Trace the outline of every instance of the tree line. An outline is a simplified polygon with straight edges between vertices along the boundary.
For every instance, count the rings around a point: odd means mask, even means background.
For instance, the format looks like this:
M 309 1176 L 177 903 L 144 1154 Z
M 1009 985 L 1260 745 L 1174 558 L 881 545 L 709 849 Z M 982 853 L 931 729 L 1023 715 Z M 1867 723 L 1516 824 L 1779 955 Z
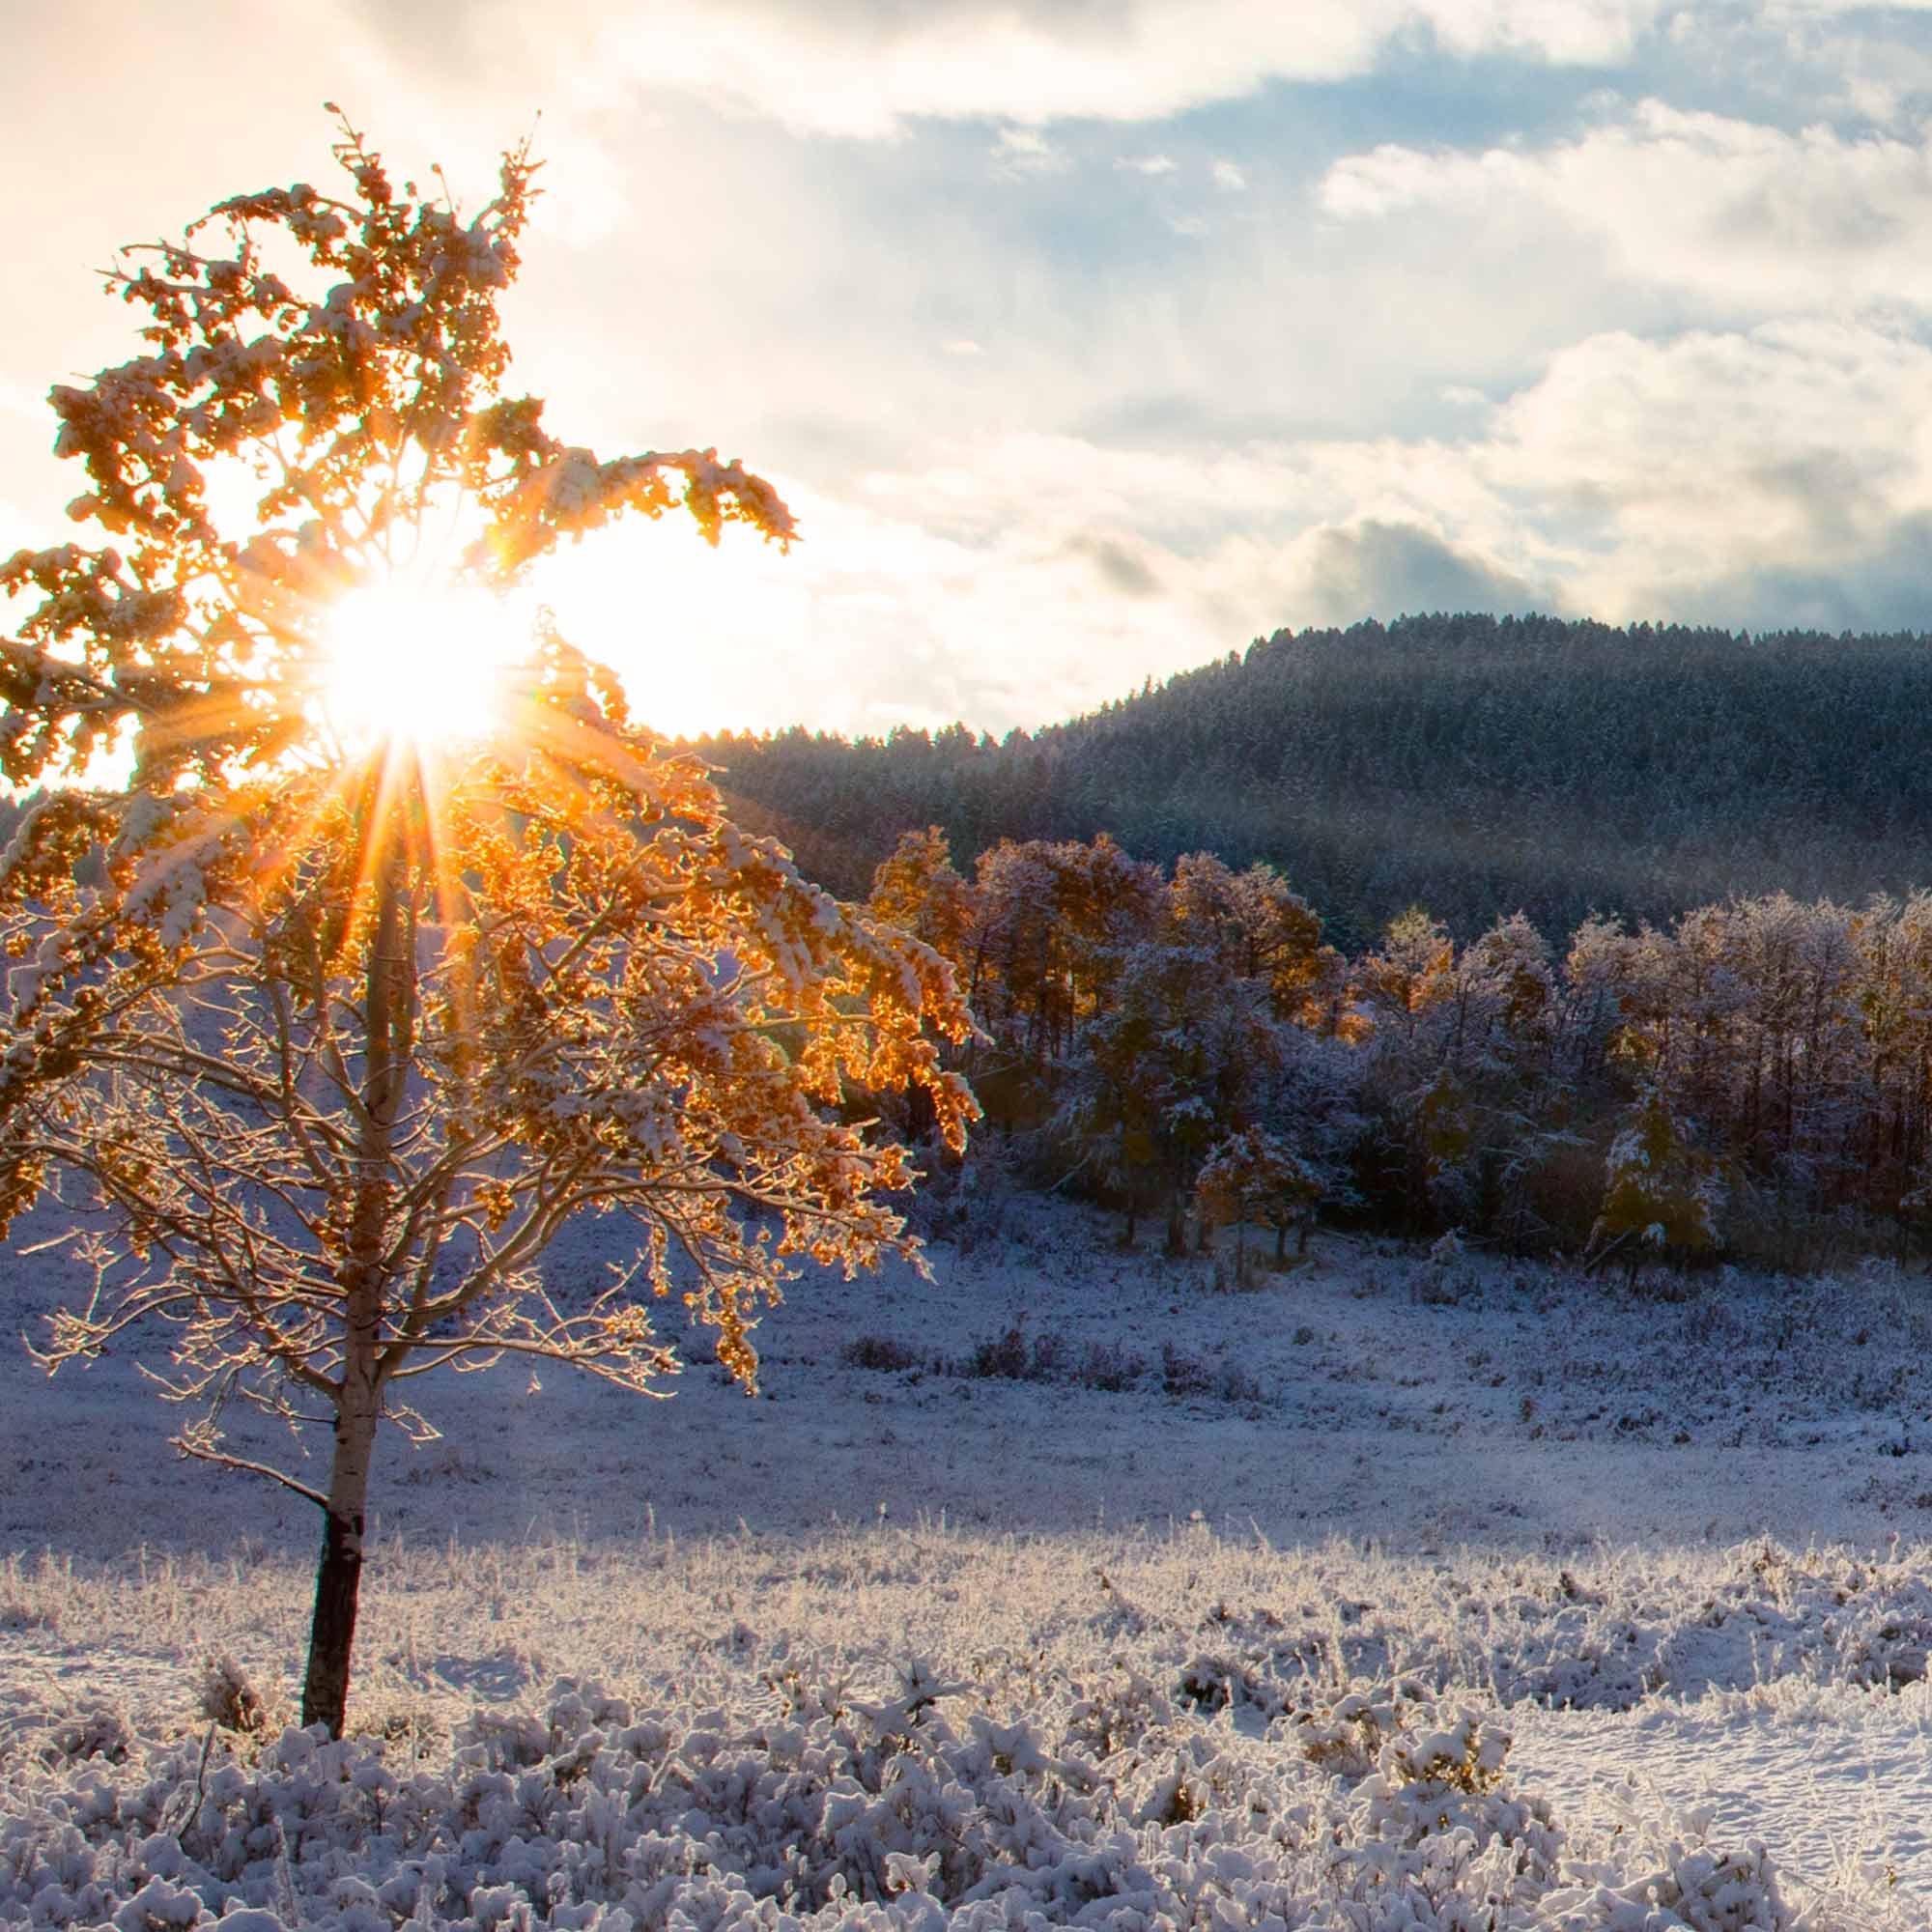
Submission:
M 1709 904 L 1659 924 L 1587 917 L 1558 948 L 1518 913 L 1463 941 L 1422 909 L 1408 909 L 1352 956 L 1330 944 L 1313 908 L 1275 869 L 1187 853 L 1171 867 L 1132 857 L 1116 840 L 1001 840 L 963 877 L 938 826 L 906 833 L 875 873 L 868 909 L 950 959 L 980 1029 L 956 1054 L 988 1116 L 1057 1183 L 1083 1186 L 1121 1208 L 1128 1239 L 1151 1216 L 1177 1246 L 1218 1222 L 1304 1234 L 1318 1209 L 1419 1232 L 1456 1228 L 1518 1250 L 1561 1247 L 1634 1265 L 1648 1253 L 1723 1251 L 1788 1266 L 1910 1241 L 1932 1208 L 1932 894 L 1872 898 L 1858 907 L 1778 894 Z
M 1272 864 L 1321 906 L 1337 942 L 1364 949 L 1409 904 L 1437 907 L 1463 939 L 1520 909 L 1546 933 L 1570 932 L 1595 912 L 1662 923 L 1729 894 L 1850 897 L 1908 891 L 1921 879 L 1932 832 L 1932 653 L 1926 635 L 1776 634 L 1461 614 L 1276 635 L 1063 725 L 995 740 L 957 725 L 854 742 L 801 730 L 703 740 L 726 790 L 788 841 L 814 877 L 854 897 L 906 825 L 941 824 L 963 864 L 1006 838 L 1090 840 L 1104 829 L 1133 851 L 1169 866 L 1187 851 L 1213 850 L 1236 867 Z

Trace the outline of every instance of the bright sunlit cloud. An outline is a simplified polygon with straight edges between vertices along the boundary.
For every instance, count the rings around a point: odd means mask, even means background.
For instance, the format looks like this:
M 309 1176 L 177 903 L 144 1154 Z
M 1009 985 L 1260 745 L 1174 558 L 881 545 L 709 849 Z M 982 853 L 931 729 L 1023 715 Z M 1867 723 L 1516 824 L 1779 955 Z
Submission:
M 1665 0 L 1350 0 L 1285 7 L 1276 0 L 1109 0 L 1105 5 L 1008 4 L 1008 0 L 928 0 L 911 9 L 892 0 L 849 0 L 838 7 L 771 0 L 639 0 L 604 27 L 603 57 L 628 63 L 645 85 L 672 86 L 805 129 L 859 138 L 893 138 L 914 118 L 1155 121 L 1254 95 L 1271 81 L 1334 81 L 1372 72 L 1392 49 L 1431 41 L 1455 57 L 1512 56 L 1536 65 L 1594 67 L 1628 56 L 1665 8 Z
M 1709 622 L 1932 625 L 1921 533 L 1932 525 L 1932 286 L 1919 242 L 1932 218 L 1932 4 L 1872 9 L 1842 0 L 854 0 L 562 1 L 539 14 L 483 0 L 160 11 L 76 0 L 26 21 L 0 83 L 16 156 L 21 300 L 0 332 L 0 545 L 60 543 L 77 467 L 53 461 L 45 390 L 140 349 L 92 274 L 118 243 L 174 231 L 223 193 L 327 174 L 326 94 L 354 110 L 406 180 L 440 162 L 470 211 L 489 195 L 493 151 L 531 130 L 548 165 L 523 277 L 506 301 L 515 388 L 548 398 L 546 427 L 604 453 L 714 445 L 773 478 L 799 516 L 803 541 L 783 556 L 730 529 L 715 553 L 668 525 L 609 529 L 549 560 L 536 586 L 572 643 L 621 670 L 639 721 L 670 733 L 726 725 L 886 730 L 898 722 L 1037 727 L 1286 626 L 1394 615 L 1439 602 Z M 473 730 L 490 699 L 461 621 L 344 612 L 328 705 L 357 736 Z M 77 143 L 63 107 L 80 89 L 101 126 L 139 127 L 156 94 L 227 101 L 130 165 Z

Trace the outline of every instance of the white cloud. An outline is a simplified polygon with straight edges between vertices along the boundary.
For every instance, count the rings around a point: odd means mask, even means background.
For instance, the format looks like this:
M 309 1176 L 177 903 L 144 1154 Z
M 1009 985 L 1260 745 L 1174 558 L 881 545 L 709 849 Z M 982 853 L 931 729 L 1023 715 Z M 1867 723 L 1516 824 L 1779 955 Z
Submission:
M 1025 434 L 976 437 L 934 447 L 922 469 L 875 472 L 838 494 L 792 493 L 808 539 L 790 558 L 730 542 L 715 556 L 678 530 L 617 531 L 560 559 L 545 589 L 569 635 L 624 669 L 642 716 L 669 726 L 728 721 L 777 726 L 800 718 L 856 730 L 878 724 L 881 663 L 892 666 L 892 714 L 992 727 L 1037 726 L 1223 652 L 1271 629 L 1445 604 L 1510 609 L 1543 597 L 1519 580 L 1507 512 L 1463 453 L 1415 445 L 1255 446 L 1196 457 L 1063 436 Z
M 1061 115 L 1145 120 L 1286 78 L 1366 72 L 1393 40 L 1564 62 L 1617 58 L 1660 13 L 1650 0 L 1376 0 L 1289 9 L 1275 0 L 959 0 L 650 4 L 574 34 L 504 7 L 382 8 L 329 14 L 344 94 L 410 171 L 440 155 L 471 206 L 490 181 L 488 137 L 518 133 L 542 97 L 548 189 L 508 317 L 519 384 L 551 397 L 553 425 L 611 448 L 713 443 L 773 472 L 803 517 L 806 541 L 790 558 L 654 529 L 608 532 L 563 557 L 555 598 L 582 642 L 621 660 L 665 722 L 870 724 L 891 714 L 1036 725 L 1290 623 L 1342 620 L 1428 599 L 1539 602 L 1605 615 L 1774 619 L 1795 558 L 1853 595 L 1932 513 L 1932 369 L 1911 333 L 1881 326 L 1889 304 L 1932 303 L 1932 140 L 1788 132 L 1674 106 L 1582 101 L 1575 139 L 1466 154 L 1398 145 L 1333 163 L 1315 206 L 1291 176 L 1304 132 L 1271 150 L 1257 113 L 1188 130 L 1061 131 Z M 0 364 L 0 494 L 55 516 L 75 481 L 48 458 L 41 384 L 132 350 L 125 310 L 99 300 L 88 270 L 121 238 L 164 230 L 227 189 L 327 169 L 295 15 L 270 10 L 264 56 L 232 119 L 133 167 L 119 154 L 85 167 L 59 121 L 69 29 L 30 29 L 38 62 L 0 81 L 19 137 L 22 201 L 61 211 L 21 235 L 23 303 Z M 1181 246 L 1159 221 L 1081 223 L 1083 197 L 1001 191 L 984 156 L 1031 174 L 1095 153 L 1177 167 L 1212 237 Z M 102 72 L 109 124 L 138 127 L 141 91 L 195 84 L 207 36 L 159 14 L 133 27 L 140 73 Z M 792 140 L 785 128 L 903 135 L 921 116 L 982 117 L 978 128 L 928 131 L 893 154 Z M 740 113 L 715 116 L 649 91 L 654 81 Z M 409 15 L 440 60 L 415 59 L 393 21 Z M 111 0 L 79 0 L 88 33 L 110 31 Z M 235 41 L 242 0 L 210 0 Z
M 1801 20 L 1808 16 L 1835 16 L 1871 13 L 1875 0 L 1768 0 L 1764 13 L 1774 21 Z M 1932 11 L 1932 0 L 1885 0 L 1885 11 L 1903 14 Z
M 1932 349 L 1899 332 L 1824 320 L 1772 323 L 1747 333 L 1694 332 L 1663 344 L 1616 333 L 1586 340 L 1557 356 L 1542 380 L 1502 406 L 1491 436 L 1470 454 L 1486 483 L 1555 532 L 1570 554 L 1565 574 L 1575 603 L 1605 616 L 1648 615 L 1656 599 L 1687 611 L 1714 585 L 1802 562 L 1809 569 L 1856 577 L 1863 557 L 1885 552 L 1901 525 L 1932 513 Z
M 1625 57 L 1662 11 L 1664 0 L 1316 0 L 1291 7 L 1274 0 L 1034 0 L 1026 6 L 984 0 L 853 0 L 834 8 L 795 0 L 645 0 L 604 30 L 598 59 L 622 58 L 641 83 L 695 93 L 723 107 L 767 116 L 803 130 L 870 138 L 890 136 L 917 118 L 998 118 L 1041 125 L 1060 119 L 1157 120 L 1215 101 L 1246 97 L 1272 80 L 1328 80 L 1369 72 L 1390 44 L 1426 33 L 1454 56 L 1503 53 L 1554 64 L 1604 64 Z
M 872 473 L 858 492 L 814 505 L 801 556 L 753 568 L 792 578 L 834 664 L 855 668 L 889 650 L 914 708 L 996 728 L 1043 723 L 1273 631 L 1431 608 L 1548 609 L 1622 621 L 1663 617 L 1739 625 L 1913 621 L 1916 578 L 1897 559 L 1921 552 L 1932 518 L 1932 349 L 1885 328 L 1820 320 L 1649 341 L 1615 331 L 1576 344 L 1457 440 L 1388 438 L 1264 442 L 1200 455 L 1054 434 L 985 435 L 936 447 L 920 468 Z M 866 680 L 857 671 L 849 698 L 832 674 L 810 697 L 850 724 Z M 746 639 L 792 633 L 747 617 Z M 775 714 L 806 695 L 775 696 Z
M 1021 175 L 1040 174 L 1059 171 L 1066 165 L 1065 154 L 1036 128 L 1024 127 L 1009 127 L 1002 129 L 992 152 L 997 166 L 1004 172 Z
M 1684 112 L 1653 100 L 1572 142 L 1540 150 L 1496 147 L 1478 153 L 1388 145 L 1337 161 L 1320 185 L 1320 206 L 1341 221 L 1385 219 L 1416 211 L 1436 221 L 1445 211 L 1486 230 L 1512 218 L 1547 217 L 1573 235 L 1595 236 L 1618 273 L 1694 293 L 1722 311 L 1821 310 L 1876 303 L 1932 304 L 1932 256 L 1923 243 L 1932 220 L 1932 134 L 1846 136 L 1826 126 L 1793 132 L 1715 114 Z
M 1145 157 L 1122 157 L 1116 161 L 1116 167 L 1122 170 L 1134 172 L 1150 177 L 1158 177 L 1175 172 L 1177 164 L 1172 157 L 1164 154 L 1157 154 Z
M 791 493 L 808 539 L 787 558 L 728 536 L 715 554 L 675 527 L 622 527 L 554 560 L 541 586 L 568 636 L 622 671 L 640 718 L 663 729 L 695 729 L 721 724 L 775 728 L 800 721 L 845 730 L 875 729 L 882 714 L 999 729 L 1048 723 L 1210 654 L 1216 631 L 1203 627 L 1188 598 L 1163 595 L 1164 552 L 1130 529 L 1068 515 L 1009 522 L 998 466 L 999 446 L 952 452 L 966 464 L 950 481 L 995 519 L 950 514 L 947 472 L 876 478 L 877 487 L 836 496 Z

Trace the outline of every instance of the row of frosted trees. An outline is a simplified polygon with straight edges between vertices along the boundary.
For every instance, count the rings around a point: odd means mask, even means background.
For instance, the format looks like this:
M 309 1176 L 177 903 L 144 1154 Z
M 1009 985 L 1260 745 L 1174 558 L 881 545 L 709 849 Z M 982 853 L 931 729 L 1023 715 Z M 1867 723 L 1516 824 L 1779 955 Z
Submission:
M 1792 1266 L 1852 1249 L 1905 1243 L 1919 1218 L 1932 1219 L 1932 894 L 1852 908 L 1776 896 L 1700 908 L 1664 929 L 1588 920 L 1560 955 L 1519 915 L 1462 947 L 1419 910 L 1393 922 L 1378 948 L 1350 960 L 1323 943 L 1320 920 L 1277 874 L 1261 866 L 1238 873 L 1208 855 L 1183 856 L 1170 872 L 1132 858 L 1111 840 L 1001 842 L 963 879 L 935 829 L 906 834 L 875 877 L 872 910 L 932 944 L 954 963 L 982 1031 L 964 1062 L 987 1113 L 1054 1170 L 1118 1204 L 1131 1238 L 1143 1217 L 1158 1217 L 1177 1245 L 1191 1220 L 1305 1231 L 1318 1205 L 1410 1228 L 1457 1226 L 1516 1248 L 1565 1246 L 1633 1264 L 1647 1252 L 1716 1247 Z

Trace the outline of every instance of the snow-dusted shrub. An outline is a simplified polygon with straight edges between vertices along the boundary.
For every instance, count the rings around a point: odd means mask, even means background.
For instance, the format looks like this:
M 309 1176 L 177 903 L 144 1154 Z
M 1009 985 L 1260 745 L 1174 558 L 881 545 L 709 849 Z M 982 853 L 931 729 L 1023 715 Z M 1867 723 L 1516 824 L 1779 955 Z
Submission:
M 1352 1781 L 1368 1776 L 1378 1765 L 1384 1745 L 1399 1726 L 1397 1695 L 1387 1689 L 1358 1688 L 1340 1695 L 1331 1704 L 1320 1704 L 1293 1713 L 1288 1733 L 1310 1761 L 1336 1776 Z
M 1064 1343 L 1059 1335 L 1051 1333 L 1029 1336 L 1023 1321 L 1014 1321 L 1002 1330 L 976 1343 L 955 1367 L 955 1373 L 965 1378 L 1045 1381 L 1055 1379 L 1062 1365 Z
M 1503 1785 L 1503 1769 L 1512 1742 L 1507 1730 L 1461 1711 L 1432 1729 L 1422 1728 L 1430 1714 L 1418 1714 L 1415 1726 L 1391 1737 L 1380 1747 L 1377 1770 L 1359 1788 L 1368 1804 L 1368 1825 L 1378 1836 L 1413 1847 L 1435 1834 L 1462 1834 L 1478 1854 L 1500 1839 L 1512 1848 L 1515 1871 L 1541 1883 L 1555 1876 L 1564 1837 L 1544 1802 L 1514 1798 Z
M 1506 1735 L 1490 1720 L 1373 1687 L 1274 1723 L 1265 1739 L 1190 1712 L 1144 1677 L 1122 1670 L 1079 1695 L 1042 1684 L 1028 1708 L 995 1713 L 980 1688 L 910 1664 L 882 1691 L 867 1693 L 809 1659 L 781 1672 L 757 1711 L 635 1707 L 590 1684 L 560 1683 L 546 1710 L 474 1718 L 439 1772 L 397 1760 L 382 1742 L 288 1731 L 249 1766 L 224 1750 L 206 1763 L 193 1742 L 156 1747 L 128 1766 L 76 1765 L 0 1809 L 0 1920 L 57 1928 L 111 1923 L 121 1932 L 180 1932 L 219 1922 L 227 1932 L 384 1932 L 439 1925 L 450 1932 L 615 1932 L 637 1927 L 967 1931 L 1069 1924 L 1134 1932 L 1159 1927 L 1274 1924 L 1304 1932 L 1801 1932 L 1763 1856 L 1644 1832 L 1632 1858 L 1574 1861 L 1546 1805 L 1509 1790 Z
M 953 1374 L 969 1378 L 1001 1379 L 1069 1384 L 1118 1394 L 1135 1386 L 1148 1370 L 1146 1358 L 1117 1342 L 1093 1342 L 1077 1353 L 1064 1336 L 1052 1332 L 1029 1335 L 1023 1321 L 1017 1320 L 996 1334 L 983 1338 L 952 1365 Z
M 1070 1373 L 1070 1379 L 1078 1385 L 1108 1393 L 1121 1393 L 1136 1385 L 1147 1371 L 1148 1365 L 1145 1357 L 1121 1344 L 1096 1342 L 1089 1345 L 1080 1354 Z
M 117 1765 L 126 1761 L 135 1747 L 134 1734 L 124 1712 L 95 1701 L 72 1709 L 50 1711 L 27 1703 L 0 1718 L 0 1770 L 24 1762 L 51 1769 L 94 1758 Z
M 262 1738 L 282 1727 L 287 1716 L 277 1701 L 265 1694 L 231 1654 L 206 1657 L 196 1690 L 196 1708 L 202 1719 L 227 1731 Z
M 854 1338 L 841 1349 L 839 1359 L 845 1366 L 865 1371 L 882 1373 L 897 1373 L 921 1367 L 923 1360 L 920 1351 L 895 1337 L 878 1334 L 867 1334 Z
M 1585 1884 L 1546 1899 L 1544 1923 L 1562 1932 L 1837 1932 L 1797 1910 L 1785 1897 L 1763 1844 L 1721 1849 L 1708 1843 L 1709 1815 L 1698 1811 L 1686 1818 L 1667 1835 L 1641 1822 L 1622 1870 L 1588 1873 Z
M 1208 1399 L 1236 1405 L 1254 1405 L 1265 1400 L 1261 1383 L 1237 1361 L 1208 1362 L 1166 1342 L 1162 1348 L 1161 1373 L 1163 1393 L 1173 1400 Z

